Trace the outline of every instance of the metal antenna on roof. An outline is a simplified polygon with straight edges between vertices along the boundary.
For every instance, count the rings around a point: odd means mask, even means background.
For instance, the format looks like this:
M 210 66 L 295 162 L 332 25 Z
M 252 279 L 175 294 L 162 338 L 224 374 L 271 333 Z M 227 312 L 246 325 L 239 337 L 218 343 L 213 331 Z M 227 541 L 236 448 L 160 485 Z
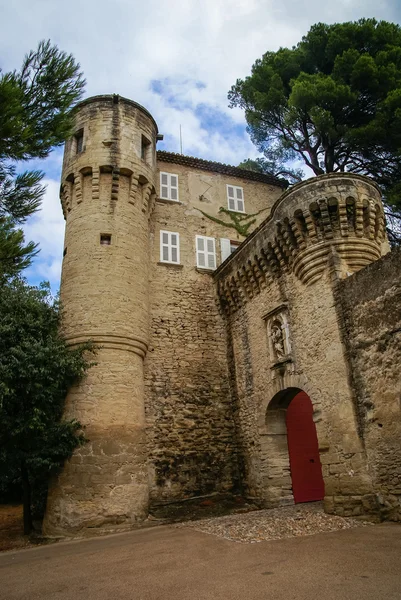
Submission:
M 180 126 L 180 151 L 181 155 L 183 154 L 182 145 L 182 132 L 181 123 Z

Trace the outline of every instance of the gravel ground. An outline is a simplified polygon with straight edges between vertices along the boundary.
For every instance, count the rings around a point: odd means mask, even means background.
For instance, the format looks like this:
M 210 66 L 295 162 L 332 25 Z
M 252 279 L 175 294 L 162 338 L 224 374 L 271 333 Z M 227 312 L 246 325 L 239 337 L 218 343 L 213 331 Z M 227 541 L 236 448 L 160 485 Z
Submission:
M 261 510 L 244 513 L 177 524 L 176 527 L 190 527 L 196 530 L 240 543 L 251 543 L 293 537 L 314 535 L 323 532 L 328 532 L 357 527 L 362 527 L 372 525 L 370 523 L 350 518 L 329 515 L 324 512 L 322 503 L 301 504 L 282 508 Z

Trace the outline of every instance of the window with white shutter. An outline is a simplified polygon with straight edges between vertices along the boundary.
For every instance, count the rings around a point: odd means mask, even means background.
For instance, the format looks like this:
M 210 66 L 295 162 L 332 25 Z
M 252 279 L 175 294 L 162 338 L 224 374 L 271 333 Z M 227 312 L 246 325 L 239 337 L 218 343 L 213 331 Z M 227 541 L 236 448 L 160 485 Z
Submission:
M 175 232 L 164 231 L 160 231 L 160 262 L 178 264 L 180 264 L 179 237 L 179 234 Z
M 245 212 L 243 187 L 240 187 L 231 185 L 227 185 L 227 191 L 228 209 L 233 211 L 238 212 L 244 213 Z
M 207 269 L 214 270 L 216 267 L 216 260 L 215 239 L 213 238 L 202 236 L 196 236 L 196 247 L 197 267 Z
M 236 251 L 240 244 L 240 242 L 233 240 L 222 238 L 220 238 L 221 261 L 222 262 L 224 262 L 232 253 Z
M 230 239 L 220 238 L 221 261 L 222 262 L 224 262 L 228 257 L 231 253 L 231 250 Z
M 164 172 L 160 172 L 160 198 L 178 202 L 179 198 L 178 193 L 178 175 Z

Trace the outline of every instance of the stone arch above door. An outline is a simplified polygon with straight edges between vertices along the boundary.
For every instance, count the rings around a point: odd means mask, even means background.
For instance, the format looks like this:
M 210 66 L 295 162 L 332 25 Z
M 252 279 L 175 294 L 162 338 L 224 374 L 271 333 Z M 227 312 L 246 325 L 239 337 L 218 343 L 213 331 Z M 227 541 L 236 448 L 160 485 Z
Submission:
M 286 378 L 288 383 L 293 384 L 286 387 L 282 386 L 263 403 L 259 425 L 259 435 L 261 454 L 263 496 L 265 505 L 272 507 L 294 503 L 293 487 L 287 438 L 287 424 L 286 420 L 287 410 L 294 398 L 302 392 L 309 397 L 316 415 L 320 416 L 320 408 L 316 409 L 317 402 L 313 403 L 309 391 L 309 386 L 305 384 L 304 378 L 291 375 L 282 378 L 282 384 Z
M 321 404 L 318 392 L 309 383 L 306 377 L 302 375 L 285 371 L 282 376 L 273 380 L 269 389 L 260 406 L 258 421 L 259 435 L 267 434 L 266 425 L 266 416 L 269 405 L 274 401 L 288 402 L 287 407 L 292 399 L 298 391 L 304 391 L 310 397 L 314 410 L 314 418 L 315 422 L 320 416 L 321 412 Z M 294 390 L 293 395 L 290 392 L 289 401 L 286 397 L 290 390 Z M 273 403 L 272 407 L 276 406 Z

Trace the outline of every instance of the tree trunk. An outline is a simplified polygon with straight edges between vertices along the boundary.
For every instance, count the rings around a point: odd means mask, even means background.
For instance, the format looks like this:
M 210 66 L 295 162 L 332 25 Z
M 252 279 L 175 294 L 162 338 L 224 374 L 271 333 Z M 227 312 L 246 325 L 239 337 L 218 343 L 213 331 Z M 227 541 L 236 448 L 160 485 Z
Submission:
M 308 150 L 307 151 L 310 158 L 310 166 L 316 176 L 318 176 L 324 174 L 324 170 L 320 167 L 317 153 L 314 149 L 309 146 Z
M 330 173 L 334 171 L 334 164 L 335 160 L 334 153 L 334 149 L 332 146 L 328 145 L 325 148 L 325 165 L 326 173 Z
M 32 522 L 31 505 L 31 489 L 28 472 L 24 458 L 21 462 L 21 472 L 23 491 L 23 517 L 24 535 L 29 535 L 33 528 Z

